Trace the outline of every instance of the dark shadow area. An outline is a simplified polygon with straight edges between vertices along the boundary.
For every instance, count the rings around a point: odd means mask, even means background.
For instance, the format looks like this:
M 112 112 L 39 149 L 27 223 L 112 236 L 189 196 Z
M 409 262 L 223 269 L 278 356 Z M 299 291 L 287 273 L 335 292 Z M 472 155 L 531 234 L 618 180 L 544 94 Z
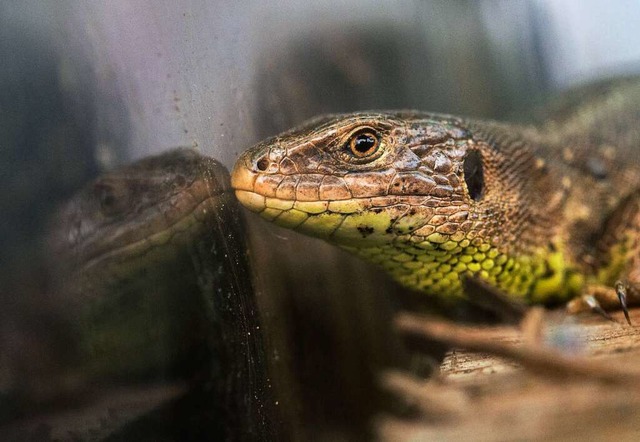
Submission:
M 93 109 L 94 97 L 90 82 L 68 85 L 62 80 L 61 61 L 42 33 L 33 32 L 4 16 L 0 32 L 0 57 L 7 62 L 0 67 L 0 183 L 2 190 L 0 194 L 0 288 L 0 400 L 0 423 L 21 413 L 23 404 L 14 402 L 13 391 L 21 388 L 21 376 L 43 369 L 59 357 L 68 357 L 64 342 L 69 338 L 69 331 L 60 326 L 60 316 L 45 299 L 49 284 L 45 261 L 44 240 L 48 219 L 56 206 L 66 199 L 81 185 L 98 172 L 98 165 L 95 160 L 95 114 Z

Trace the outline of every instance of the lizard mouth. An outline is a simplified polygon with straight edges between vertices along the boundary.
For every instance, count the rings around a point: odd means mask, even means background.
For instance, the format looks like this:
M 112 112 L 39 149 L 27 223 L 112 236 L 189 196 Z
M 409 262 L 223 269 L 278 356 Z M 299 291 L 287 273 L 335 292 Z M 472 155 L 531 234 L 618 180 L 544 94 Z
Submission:
M 371 205 L 371 197 L 355 196 L 348 190 L 345 183 L 342 179 L 328 175 L 283 174 L 259 171 L 259 162 L 250 150 L 239 158 L 231 174 L 231 184 L 240 203 L 248 209 L 272 221 L 281 224 L 281 213 L 284 218 L 294 217 L 298 219 L 305 218 L 301 215 L 312 216 L 328 213 L 337 214 L 342 216 L 363 211 Z M 296 227 L 292 226 L 288 222 L 286 227 Z
M 249 210 L 259 214 L 263 217 L 280 225 L 285 225 L 290 228 L 294 228 L 311 216 L 334 214 L 342 217 L 365 210 L 370 198 L 343 198 L 337 199 L 323 198 L 319 198 L 320 186 L 313 183 L 307 186 L 308 194 L 299 194 L 303 176 L 286 176 L 256 172 L 247 166 L 247 157 L 239 159 L 231 173 L 231 184 L 240 203 Z M 289 189 L 283 189 L 282 183 L 288 178 L 292 179 L 296 184 Z M 274 184 L 279 182 L 280 186 Z M 273 178 L 273 182 L 268 180 Z
M 434 202 L 444 196 L 436 194 L 398 194 L 395 184 L 399 190 L 403 175 L 390 172 L 381 172 L 358 174 L 318 174 L 318 172 L 282 174 L 271 164 L 260 164 L 265 157 L 264 149 L 257 148 L 246 152 L 238 159 L 231 174 L 231 184 L 240 203 L 249 210 L 280 226 L 346 246 L 357 245 L 365 247 L 391 243 L 398 237 L 408 237 L 415 233 L 426 236 L 433 234 L 436 228 L 428 225 L 436 210 L 426 201 Z M 438 234 L 438 242 L 446 235 Z M 432 187 L 426 190 L 439 190 Z
M 278 225 L 320 238 L 339 242 L 339 237 L 343 232 L 354 231 L 356 236 L 360 236 L 357 225 L 352 228 L 351 224 L 355 221 L 360 224 L 366 223 L 361 217 L 367 217 L 366 227 L 360 227 L 366 232 L 371 231 L 369 224 L 373 223 L 382 229 L 381 223 L 388 227 L 389 220 L 379 214 L 374 215 L 365 211 L 370 203 L 370 198 L 354 198 L 337 200 L 319 199 L 312 201 L 305 201 L 298 199 L 295 191 L 285 193 L 284 198 L 278 196 L 278 192 L 266 182 L 260 179 L 267 175 L 251 170 L 247 165 L 245 157 L 238 160 L 231 174 L 231 183 L 238 201 L 249 210 Z
M 253 212 L 260 213 L 267 208 L 265 196 L 255 191 L 256 180 L 259 174 L 249 169 L 247 162 L 247 154 L 245 153 L 236 163 L 231 174 L 231 185 L 235 192 L 236 197 L 242 205 Z
M 257 213 L 261 212 L 267 208 L 266 201 L 266 197 L 257 193 L 252 191 L 240 190 L 236 189 L 235 192 L 236 197 L 242 205 L 251 211 Z
M 127 261 L 144 257 L 146 255 L 152 255 L 154 250 L 158 249 L 174 247 L 199 228 L 204 229 L 205 220 L 209 213 L 215 213 L 216 207 L 220 204 L 220 200 L 225 195 L 221 192 L 217 194 L 208 195 L 173 220 L 164 228 L 154 231 L 140 231 L 138 239 L 131 242 L 119 244 L 102 250 L 98 250 L 87 256 L 84 267 L 87 268 L 102 265 L 106 262 Z

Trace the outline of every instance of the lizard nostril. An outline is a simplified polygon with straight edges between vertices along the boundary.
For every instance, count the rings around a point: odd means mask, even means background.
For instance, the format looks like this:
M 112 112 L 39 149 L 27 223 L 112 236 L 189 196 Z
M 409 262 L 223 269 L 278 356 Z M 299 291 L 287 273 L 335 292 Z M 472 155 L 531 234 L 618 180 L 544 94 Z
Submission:
M 259 171 L 265 171 L 267 170 L 269 166 L 269 162 L 266 157 L 262 157 L 261 159 L 257 161 L 256 165 Z

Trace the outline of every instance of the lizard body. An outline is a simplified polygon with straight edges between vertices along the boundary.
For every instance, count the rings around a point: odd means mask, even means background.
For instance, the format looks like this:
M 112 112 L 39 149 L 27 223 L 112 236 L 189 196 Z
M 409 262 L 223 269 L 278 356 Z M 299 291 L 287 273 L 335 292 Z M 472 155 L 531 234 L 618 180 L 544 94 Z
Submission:
M 322 117 L 256 145 L 239 158 L 232 174 L 232 184 L 242 205 L 279 225 L 328 240 L 386 269 L 396 280 L 409 287 L 451 299 L 463 296 L 460 277 L 469 271 L 514 298 L 545 303 L 568 299 L 595 285 L 611 287 L 618 278 L 633 275 L 639 247 L 637 198 L 640 180 L 640 81 L 632 79 L 604 83 L 569 94 L 564 103 L 538 124 L 519 125 L 410 111 L 366 112 Z

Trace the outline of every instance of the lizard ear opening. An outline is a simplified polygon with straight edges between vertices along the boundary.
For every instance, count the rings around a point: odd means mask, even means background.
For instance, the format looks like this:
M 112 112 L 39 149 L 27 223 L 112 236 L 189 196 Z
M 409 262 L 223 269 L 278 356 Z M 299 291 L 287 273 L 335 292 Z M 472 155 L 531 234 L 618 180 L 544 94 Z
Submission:
M 464 178 L 470 198 L 475 201 L 481 200 L 484 190 L 484 182 L 482 158 L 479 152 L 474 150 L 468 152 L 463 161 L 463 168 Z

